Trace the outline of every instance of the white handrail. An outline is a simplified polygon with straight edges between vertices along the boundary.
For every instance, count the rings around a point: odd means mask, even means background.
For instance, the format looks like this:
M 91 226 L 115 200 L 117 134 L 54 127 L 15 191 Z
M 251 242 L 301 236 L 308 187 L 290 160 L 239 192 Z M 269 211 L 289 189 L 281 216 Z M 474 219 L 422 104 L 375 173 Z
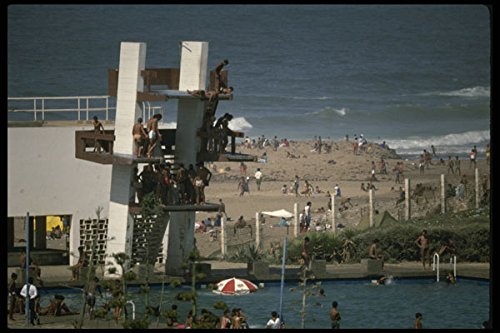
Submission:
M 135 320 L 135 303 L 131 300 L 129 300 L 125 303 L 132 304 L 132 319 Z
M 439 282 L 439 266 L 440 262 L 439 255 L 438 253 L 434 253 L 433 258 L 433 262 L 432 267 L 433 271 L 437 270 L 436 277 L 436 281 Z M 437 257 L 437 261 L 436 259 Z
M 286 236 L 283 241 L 283 248 L 282 267 L 281 276 L 280 295 L 279 311 L 280 321 L 284 323 L 283 319 L 282 310 L 283 296 L 284 284 L 284 280 L 286 265 Z
M 453 268 L 454 276 L 456 279 L 456 257 L 454 254 L 453 259 Z M 450 258 L 450 263 L 452 260 L 452 258 Z
M 90 121 L 96 112 L 104 115 L 103 121 L 110 121 L 110 110 L 116 110 L 116 101 L 110 105 L 110 99 L 114 97 L 108 95 L 94 96 L 40 97 L 8 97 L 8 111 L 9 115 L 16 113 L 33 113 L 33 121 L 41 120 L 45 122 L 47 113 L 64 112 L 71 112 L 76 113 L 75 120 L 82 121 Z M 148 101 L 142 103 L 142 117 L 145 122 L 152 117 L 154 113 L 159 113 L 164 116 L 164 106 L 153 105 Z M 7 119 L 11 121 L 16 119 Z
M 433 258 L 432 270 L 434 271 L 437 270 L 436 275 L 436 281 L 439 282 L 439 273 L 440 257 L 438 253 L 434 253 Z M 450 257 L 450 264 L 453 264 L 453 274 L 456 279 L 456 257 L 455 255 L 452 257 Z
M 116 106 L 110 106 L 109 100 L 113 97 L 106 95 L 97 95 L 95 96 L 69 96 L 63 97 L 59 96 L 51 97 L 47 96 L 43 97 L 8 97 L 8 113 L 17 113 L 21 112 L 32 113 L 34 121 L 38 120 L 39 114 L 41 114 L 41 119 L 39 120 L 45 121 L 45 114 L 53 112 L 76 112 L 76 120 L 82 120 L 81 113 L 85 113 L 84 120 L 90 121 L 92 117 L 91 113 L 102 112 L 104 115 L 104 120 L 109 120 L 109 111 L 116 109 Z M 89 106 L 94 103 L 94 107 Z M 97 104 L 100 106 L 95 106 Z

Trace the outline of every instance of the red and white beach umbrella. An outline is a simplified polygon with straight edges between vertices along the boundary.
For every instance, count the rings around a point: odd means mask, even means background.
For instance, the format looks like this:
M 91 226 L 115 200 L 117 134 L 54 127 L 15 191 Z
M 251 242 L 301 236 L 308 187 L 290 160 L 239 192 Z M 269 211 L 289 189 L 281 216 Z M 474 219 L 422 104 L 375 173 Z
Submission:
M 212 291 L 215 293 L 227 295 L 241 295 L 246 294 L 257 291 L 258 287 L 255 284 L 248 280 L 232 277 L 234 278 L 227 279 L 220 281 L 217 285 L 217 289 Z

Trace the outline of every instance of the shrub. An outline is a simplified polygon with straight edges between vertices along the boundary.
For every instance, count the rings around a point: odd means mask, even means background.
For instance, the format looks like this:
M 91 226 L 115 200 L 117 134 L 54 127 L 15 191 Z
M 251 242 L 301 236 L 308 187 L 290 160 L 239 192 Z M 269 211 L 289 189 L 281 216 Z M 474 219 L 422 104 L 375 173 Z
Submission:
M 368 256 L 368 249 L 375 238 L 379 238 L 379 248 L 388 262 L 415 261 L 420 261 L 420 251 L 415 242 L 423 229 L 427 229 L 429 238 L 430 254 L 439 251 L 440 247 L 450 239 L 454 241 L 457 255 L 457 261 L 466 262 L 489 262 L 491 242 L 490 235 L 489 212 L 482 209 L 437 215 L 430 218 L 420 218 L 405 222 L 358 231 L 353 229 L 342 230 L 336 235 L 329 233 L 307 233 L 314 257 L 340 261 L 344 242 L 348 240 L 352 241 L 354 247 L 350 256 L 351 262 L 358 262 Z M 301 257 L 302 238 L 291 241 L 287 251 L 287 262 L 292 263 L 298 263 Z

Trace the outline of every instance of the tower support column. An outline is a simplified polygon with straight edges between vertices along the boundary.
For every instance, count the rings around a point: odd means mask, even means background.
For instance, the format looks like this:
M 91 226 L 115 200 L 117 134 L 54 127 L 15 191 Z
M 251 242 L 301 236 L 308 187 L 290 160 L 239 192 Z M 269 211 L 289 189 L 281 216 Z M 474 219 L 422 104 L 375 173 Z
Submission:
M 137 103 L 137 91 L 143 91 L 144 83 L 140 73 L 145 69 L 146 51 L 146 43 L 122 42 L 120 50 L 120 58 L 115 121 L 115 139 L 113 148 L 114 154 L 132 155 L 134 142 L 131 133 L 133 125 L 142 112 Z M 129 212 L 129 200 L 131 193 L 130 183 L 134 165 L 121 165 L 113 164 L 112 168 L 108 226 L 109 230 L 106 251 L 106 275 L 119 276 L 123 274 L 113 255 L 119 253 L 124 253 L 131 258 L 132 252 L 132 242 L 134 223 L 133 218 Z M 109 274 L 109 268 L 113 268 L 114 273 Z M 125 263 L 125 269 L 129 269 L 129 263 Z
M 197 153 L 200 149 L 200 139 L 197 134 L 198 129 L 202 126 L 204 111 L 204 102 L 198 99 L 181 99 L 178 104 L 176 137 L 175 162 L 184 164 L 186 168 L 191 164 L 196 165 L 197 161 Z M 166 274 L 177 275 L 182 272 L 182 267 L 194 247 L 194 233 L 195 211 L 188 212 L 173 212 L 167 229 L 168 237 L 165 265 Z M 181 45 L 180 78 L 179 85 L 179 91 L 194 90 L 202 90 L 206 89 L 208 54 L 208 42 L 184 41 Z

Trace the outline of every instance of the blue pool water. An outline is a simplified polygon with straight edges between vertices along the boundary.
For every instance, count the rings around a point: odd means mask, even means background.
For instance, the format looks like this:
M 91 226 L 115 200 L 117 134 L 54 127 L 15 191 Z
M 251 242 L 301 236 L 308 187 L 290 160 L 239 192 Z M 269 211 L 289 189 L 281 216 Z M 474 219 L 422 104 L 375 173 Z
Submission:
M 341 317 L 341 328 L 388 328 L 397 329 L 412 328 L 416 312 L 422 312 L 424 328 L 445 329 L 467 329 L 480 328 L 482 322 L 489 318 L 490 304 L 490 282 L 458 278 L 457 284 L 453 285 L 428 279 L 396 279 L 389 285 L 377 286 L 366 280 L 349 280 L 323 281 L 316 290 L 323 287 L 326 297 L 311 295 L 307 297 L 305 320 L 305 328 L 330 328 L 329 309 L 333 300 L 337 301 Z M 226 296 L 214 294 L 209 289 L 199 289 L 198 314 L 203 307 L 219 315 L 222 311 L 213 309 L 213 304 L 218 301 L 223 301 L 231 308 L 240 307 L 247 316 L 249 325 L 253 328 L 264 327 L 272 311 L 279 312 L 280 300 L 280 283 L 267 283 L 255 293 L 241 296 Z M 282 312 L 287 328 L 301 328 L 302 292 L 297 283 L 287 283 L 284 289 L 282 307 Z M 61 293 L 66 296 L 66 302 L 72 310 L 81 310 L 82 294 L 75 289 L 63 288 L 42 291 L 42 306 L 46 305 L 55 293 Z M 179 319 L 183 320 L 191 307 L 191 302 L 175 301 L 175 295 L 183 290 L 190 290 L 186 287 L 176 288 L 165 286 L 162 305 L 163 310 L 170 308 L 171 304 L 178 304 Z M 136 306 L 136 318 L 142 315 L 145 295 L 139 293 L 139 287 L 130 287 L 128 291 Z M 156 306 L 160 304 L 161 286 L 154 285 L 150 294 L 150 305 Z M 106 296 L 98 299 L 98 306 L 105 302 Z M 133 310 L 129 304 L 129 315 Z

